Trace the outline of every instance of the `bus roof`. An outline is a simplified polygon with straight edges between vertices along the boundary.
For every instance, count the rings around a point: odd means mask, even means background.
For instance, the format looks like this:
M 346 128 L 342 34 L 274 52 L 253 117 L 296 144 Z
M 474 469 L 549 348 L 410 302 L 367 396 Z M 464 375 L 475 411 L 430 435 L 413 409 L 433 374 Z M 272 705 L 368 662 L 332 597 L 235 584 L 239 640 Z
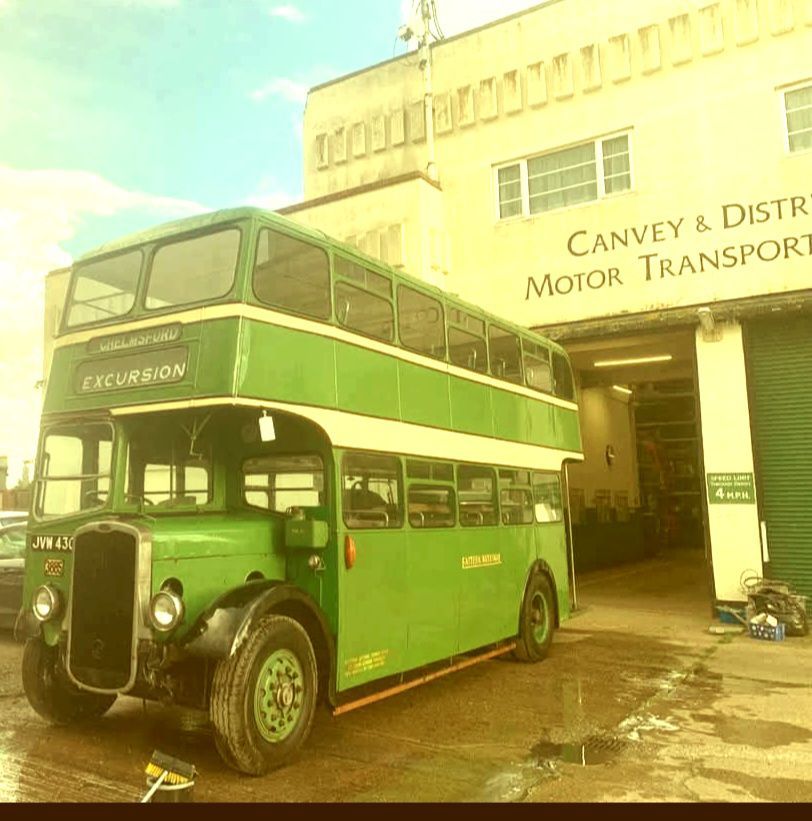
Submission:
M 76 261 L 81 262 L 103 255 L 158 241 L 180 234 L 193 232 L 222 224 L 252 219 L 277 225 L 297 234 L 327 244 L 377 268 L 383 268 L 405 283 L 413 284 L 462 309 L 514 331 L 542 338 L 554 349 L 563 352 L 563 347 L 533 330 L 516 324 L 507 319 L 491 313 L 482 307 L 466 301 L 454 293 L 446 291 L 402 270 L 396 269 L 386 263 L 367 254 L 354 246 L 334 238 L 320 230 L 311 228 L 274 212 L 251 205 L 213 211 L 168 222 L 112 240 L 81 255 Z

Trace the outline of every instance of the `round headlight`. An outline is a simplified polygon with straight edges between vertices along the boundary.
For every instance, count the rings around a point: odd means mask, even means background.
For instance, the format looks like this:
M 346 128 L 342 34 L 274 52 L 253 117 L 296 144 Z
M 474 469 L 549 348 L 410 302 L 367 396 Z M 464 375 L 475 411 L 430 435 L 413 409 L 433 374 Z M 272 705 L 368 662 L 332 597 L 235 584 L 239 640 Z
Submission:
M 58 615 L 60 608 L 60 601 L 58 592 L 49 585 L 42 585 L 35 590 L 32 599 L 32 608 L 35 616 L 39 621 L 44 622 Z
M 171 630 L 179 623 L 183 615 L 184 609 L 182 600 L 174 593 L 168 590 L 162 590 L 153 597 L 150 603 L 149 613 L 152 624 L 155 629 L 164 632 Z

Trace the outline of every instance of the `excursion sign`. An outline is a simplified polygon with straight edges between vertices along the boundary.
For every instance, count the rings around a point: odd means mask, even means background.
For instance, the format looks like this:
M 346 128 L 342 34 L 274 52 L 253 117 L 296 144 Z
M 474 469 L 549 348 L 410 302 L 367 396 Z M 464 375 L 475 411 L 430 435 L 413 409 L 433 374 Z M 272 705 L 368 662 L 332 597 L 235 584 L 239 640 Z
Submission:
M 77 368 L 75 384 L 76 393 L 83 394 L 162 384 L 169 384 L 181 381 L 186 377 L 188 360 L 188 350 L 185 346 L 170 349 L 145 352 L 122 357 L 86 361 Z
M 710 504 L 755 504 L 754 478 L 752 473 L 707 473 L 708 496 Z

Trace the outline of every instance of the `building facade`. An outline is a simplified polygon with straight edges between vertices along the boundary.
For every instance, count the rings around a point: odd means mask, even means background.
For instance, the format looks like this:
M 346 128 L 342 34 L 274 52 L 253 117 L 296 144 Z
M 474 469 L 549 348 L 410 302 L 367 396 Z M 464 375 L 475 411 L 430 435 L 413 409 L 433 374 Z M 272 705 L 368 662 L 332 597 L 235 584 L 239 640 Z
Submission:
M 723 0 L 719 2 L 551 0 L 535 8 L 432 46 L 434 145 L 427 143 L 423 75 L 415 52 L 310 90 L 304 118 L 305 201 L 282 211 L 521 324 L 540 330 L 567 346 L 578 375 L 587 461 L 568 470 L 576 568 L 597 567 L 663 550 L 692 549 L 706 565 L 714 602 L 742 601 L 741 576 L 754 574 L 785 578 L 812 596 L 812 518 L 805 500 L 812 482 L 812 42 L 812 0 Z

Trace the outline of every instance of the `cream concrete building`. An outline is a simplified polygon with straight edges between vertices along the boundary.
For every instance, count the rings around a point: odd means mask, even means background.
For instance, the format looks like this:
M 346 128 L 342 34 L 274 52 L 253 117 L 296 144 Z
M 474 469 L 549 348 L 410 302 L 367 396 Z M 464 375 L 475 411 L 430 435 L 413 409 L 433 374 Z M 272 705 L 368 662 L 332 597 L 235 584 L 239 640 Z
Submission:
M 576 568 L 606 565 L 661 549 L 692 548 L 706 565 L 713 600 L 741 602 L 740 578 L 744 572 L 785 577 L 812 596 L 812 519 L 806 499 L 812 486 L 812 8 L 812 0 L 724 0 L 720 2 L 552 0 L 540 6 L 432 46 L 434 140 L 427 139 L 423 75 L 414 52 L 310 90 L 305 113 L 305 202 L 282 211 L 524 325 L 536 328 L 566 344 L 578 373 L 587 461 L 569 473 Z M 427 166 L 433 150 L 437 174 Z

